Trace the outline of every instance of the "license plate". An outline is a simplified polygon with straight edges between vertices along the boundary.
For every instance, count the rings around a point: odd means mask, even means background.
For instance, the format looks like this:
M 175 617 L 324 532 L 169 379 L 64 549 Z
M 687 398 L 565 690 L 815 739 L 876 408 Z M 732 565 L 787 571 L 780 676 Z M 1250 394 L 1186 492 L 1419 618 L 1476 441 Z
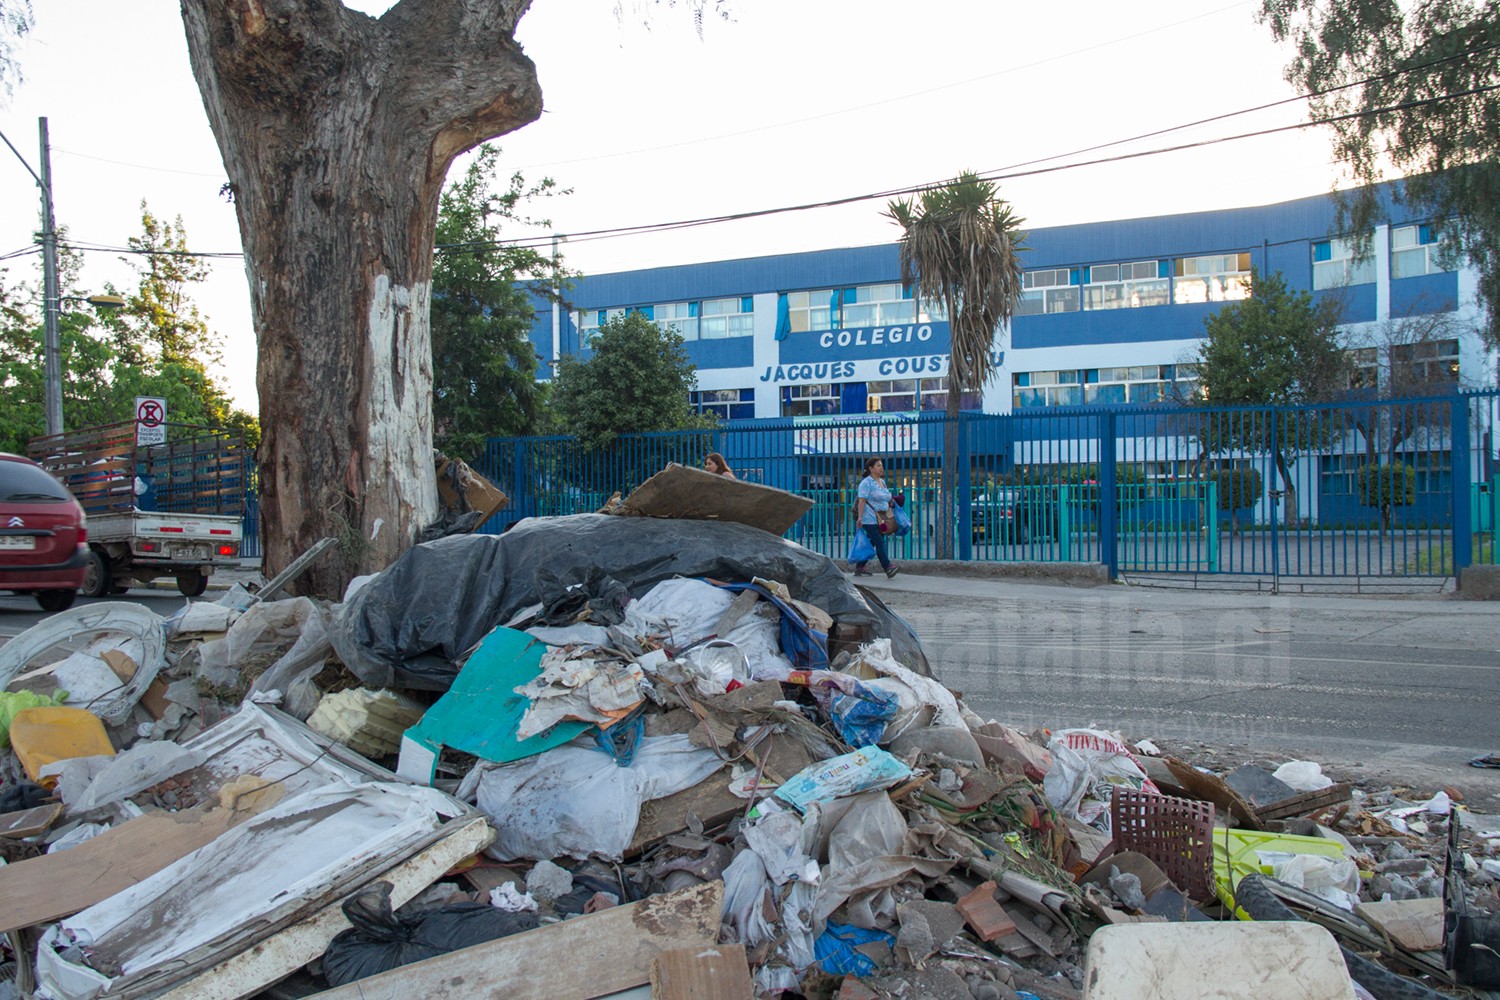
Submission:
M 6 536 L 0 535 L 0 550 L 24 550 L 31 551 L 36 549 L 36 536 Z

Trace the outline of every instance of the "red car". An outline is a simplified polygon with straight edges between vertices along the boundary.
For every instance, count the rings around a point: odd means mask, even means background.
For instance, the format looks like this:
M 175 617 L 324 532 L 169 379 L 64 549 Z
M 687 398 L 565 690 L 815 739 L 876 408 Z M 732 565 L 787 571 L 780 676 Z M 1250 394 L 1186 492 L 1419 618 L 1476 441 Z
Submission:
M 0 591 L 33 594 L 42 608 L 53 613 L 70 607 L 85 578 L 89 557 L 85 512 L 75 498 L 43 468 L 25 457 L 0 452 Z

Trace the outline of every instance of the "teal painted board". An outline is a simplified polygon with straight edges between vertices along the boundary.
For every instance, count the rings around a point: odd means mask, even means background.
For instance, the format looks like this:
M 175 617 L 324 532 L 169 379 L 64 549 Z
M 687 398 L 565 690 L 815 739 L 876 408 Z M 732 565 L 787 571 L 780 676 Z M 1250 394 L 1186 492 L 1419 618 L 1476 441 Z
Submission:
M 529 739 L 517 740 L 514 733 L 532 702 L 514 691 L 542 673 L 540 663 L 547 646 L 524 632 L 498 627 L 484 637 L 464 665 L 451 687 L 403 737 L 398 772 L 402 776 L 425 785 L 433 780 L 439 751 L 446 746 L 499 764 L 519 760 L 565 744 L 591 728 L 590 722 L 564 721 Z

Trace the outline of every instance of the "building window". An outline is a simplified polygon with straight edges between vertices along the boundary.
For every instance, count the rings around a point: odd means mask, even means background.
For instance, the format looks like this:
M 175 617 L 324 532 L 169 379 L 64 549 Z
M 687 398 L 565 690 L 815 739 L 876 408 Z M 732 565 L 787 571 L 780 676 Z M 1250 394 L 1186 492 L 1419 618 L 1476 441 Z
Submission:
M 1105 405 L 1132 403 L 1181 402 L 1196 396 L 1198 389 L 1196 365 L 1146 365 L 1081 370 L 1044 371 L 1013 374 L 1013 407 L 1017 409 L 1047 406 Z
M 842 298 L 842 314 L 839 326 L 843 328 L 862 328 L 909 324 L 915 322 L 917 313 L 915 302 L 900 283 L 861 286 L 844 290 Z
M 1361 348 L 1348 351 L 1349 363 L 1349 380 L 1351 389 L 1359 390 L 1364 389 L 1374 390 L 1379 388 L 1379 352 L 1377 348 Z
M 1345 238 L 1312 243 L 1313 289 L 1328 289 L 1351 285 L 1372 283 L 1375 279 L 1375 266 L 1373 257 L 1356 258 L 1355 242 Z
M 883 381 L 874 381 L 867 383 L 867 411 L 872 412 L 910 412 L 918 410 L 941 411 L 947 407 L 948 382 L 946 378 L 930 379 L 910 379 Z M 960 400 L 960 410 L 976 410 L 982 408 L 982 392 L 969 391 L 962 394 Z
M 1083 391 L 1079 370 L 1057 370 L 1013 374 L 1013 404 L 1015 408 L 1050 406 L 1072 406 L 1081 405 L 1083 401 Z
M 1355 494 L 1357 469 L 1362 463 L 1357 455 L 1332 454 L 1321 456 L 1320 488 L 1323 495 L 1351 496 Z
M 836 318 L 837 291 L 830 289 L 809 291 L 789 292 L 787 298 L 791 332 L 827 331 L 834 328 L 833 324 Z
M 608 321 L 622 317 L 626 310 L 619 308 L 615 309 L 596 309 L 582 310 L 577 313 L 575 318 L 580 338 L 581 347 L 589 347 L 601 327 Z
M 1170 283 L 1164 262 L 1151 260 L 1117 264 L 1094 265 L 1087 268 L 1084 289 L 1084 308 L 1092 310 L 1139 307 L 1170 304 Z
M 640 311 L 653 321 L 663 332 L 674 332 L 687 341 L 697 340 L 699 336 L 697 311 L 694 307 L 695 303 L 677 302 L 675 303 L 664 303 L 642 308 Z
M 1442 272 L 1452 269 L 1444 266 L 1444 248 L 1429 225 L 1411 225 L 1393 228 L 1391 232 L 1391 272 L 1393 278 L 1402 278 Z
M 701 304 L 701 316 L 698 321 L 701 338 L 705 340 L 754 336 L 753 298 L 741 297 L 704 300 Z
M 1250 297 L 1251 254 L 1247 252 L 1233 254 L 1213 255 L 1177 259 L 1174 263 L 1173 303 L 1198 303 L 1240 300 Z
M 782 400 L 781 413 L 783 417 L 819 415 L 834 415 L 841 412 L 841 403 L 838 388 L 835 384 L 812 384 L 790 385 L 782 387 Z
M 1022 293 L 1015 313 L 1022 316 L 1077 311 L 1081 308 L 1080 290 L 1078 286 L 1078 270 L 1065 268 L 1030 271 L 1023 273 Z
M 883 283 L 835 289 L 824 289 L 786 293 L 789 331 L 794 333 L 900 325 L 946 320 L 946 311 L 941 303 L 915 300 L 910 289 L 898 283 Z
M 753 419 L 755 415 L 754 397 L 756 391 L 752 388 L 738 389 L 702 390 L 690 394 L 690 403 L 698 412 L 717 416 L 721 420 Z
M 1404 384 L 1458 383 L 1460 370 L 1459 357 L 1459 343 L 1456 339 L 1391 345 L 1390 358 L 1393 369 L 1398 369 L 1398 376 L 1392 380 Z
M 1423 450 L 1398 453 L 1395 457 L 1396 461 L 1411 466 L 1415 472 L 1415 489 L 1418 494 L 1449 493 L 1452 488 L 1452 451 Z

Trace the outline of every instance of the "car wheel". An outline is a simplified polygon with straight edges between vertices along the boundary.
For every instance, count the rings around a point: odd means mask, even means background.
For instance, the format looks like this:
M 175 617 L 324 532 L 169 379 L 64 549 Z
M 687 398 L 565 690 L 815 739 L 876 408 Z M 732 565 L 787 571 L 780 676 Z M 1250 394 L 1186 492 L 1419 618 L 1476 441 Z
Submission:
M 84 595 L 91 598 L 107 597 L 113 590 L 113 575 L 108 563 L 98 551 L 90 549 L 88 565 L 81 590 Z
M 71 590 L 48 590 L 36 592 L 34 596 L 42 610 L 49 612 L 58 612 L 66 610 L 74 603 L 76 592 Z
M 198 573 L 182 573 L 177 575 L 177 588 L 182 595 L 189 597 L 196 597 L 202 595 L 207 587 L 207 576 L 199 571 Z

